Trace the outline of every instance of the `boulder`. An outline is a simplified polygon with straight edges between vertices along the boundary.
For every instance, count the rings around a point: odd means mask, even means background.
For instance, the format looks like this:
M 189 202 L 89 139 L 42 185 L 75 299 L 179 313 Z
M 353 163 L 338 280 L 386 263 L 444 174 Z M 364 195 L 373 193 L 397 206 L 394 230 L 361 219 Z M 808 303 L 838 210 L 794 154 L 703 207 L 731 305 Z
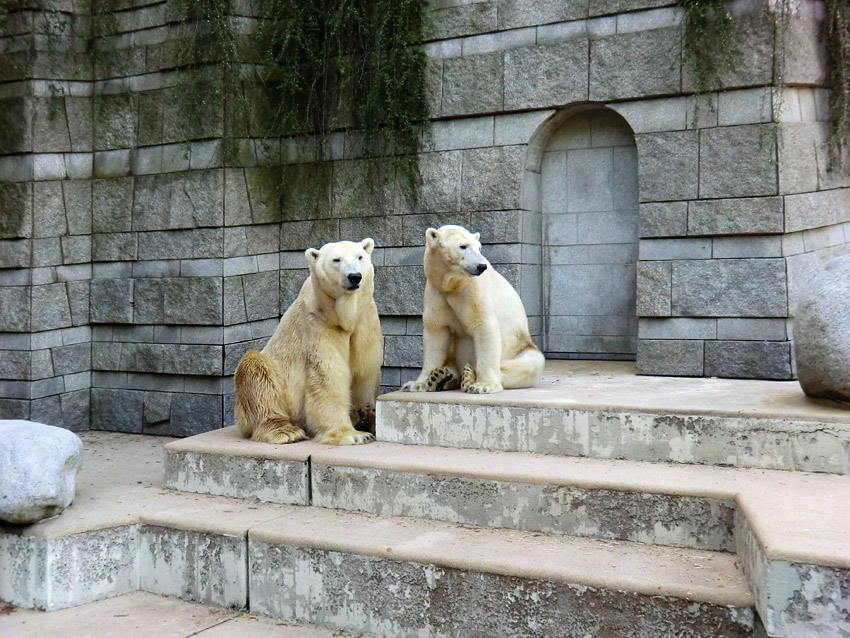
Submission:
M 850 402 L 850 254 L 829 261 L 812 277 L 799 299 L 795 317 L 794 340 L 799 382 L 804 392 L 809 396 Z
M 71 503 L 74 497 L 76 478 L 82 462 L 82 442 L 76 434 L 62 428 L 23 420 L 0 420 L 0 519 L 17 524 L 28 524 L 59 514 Z

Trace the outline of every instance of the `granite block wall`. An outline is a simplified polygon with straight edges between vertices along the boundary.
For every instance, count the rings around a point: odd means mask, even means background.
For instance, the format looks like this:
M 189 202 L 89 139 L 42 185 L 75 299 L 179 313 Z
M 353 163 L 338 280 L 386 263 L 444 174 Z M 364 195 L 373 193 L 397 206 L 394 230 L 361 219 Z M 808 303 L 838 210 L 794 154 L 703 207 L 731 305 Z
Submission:
M 850 178 L 827 168 L 825 74 L 818 32 L 818 1 L 805 0 L 791 19 L 783 87 L 773 86 L 774 28 L 757 3 L 735 3 L 743 58 L 737 69 L 722 73 L 723 90 L 695 98 L 693 78 L 682 61 L 682 13 L 674 0 L 595 0 L 575 2 L 433 0 L 425 51 L 433 132 L 420 157 L 423 185 L 419 203 L 410 205 L 392 180 L 370 198 L 354 187 L 361 146 L 355 133 L 339 132 L 329 138 L 330 161 L 318 163 L 313 148 L 292 140 L 263 139 L 261 130 L 231 129 L 212 99 L 192 118 L 183 111 L 174 0 L 121 0 L 105 12 L 84 2 L 19 3 L 9 12 L 0 42 L 0 416 L 33 418 L 70 427 L 186 435 L 232 422 L 232 372 L 245 349 L 262 347 L 307 275 L 303 250 L 341 239 L 375 238 L 376 292 L 386 344 L 382 390 L 392 390 L 414 375 L 421 361 L 422 259 L 425 228 L 459 223 L 482 234 L 485 254 L 520 292 L 534 337 L 550 357 L 635 357 L 639 374 L 793 379 L 793 318 L 795 298 L 819 262 L 850 251 Z M 599 122 L 583 145 L 563 145 L 564 130 L 582 130 L 585 122 Z M 233 3 L 232 10 L 250 31 L 252 4 Z M 551 163 L 571 158 L 575 170 L 562 173 Z

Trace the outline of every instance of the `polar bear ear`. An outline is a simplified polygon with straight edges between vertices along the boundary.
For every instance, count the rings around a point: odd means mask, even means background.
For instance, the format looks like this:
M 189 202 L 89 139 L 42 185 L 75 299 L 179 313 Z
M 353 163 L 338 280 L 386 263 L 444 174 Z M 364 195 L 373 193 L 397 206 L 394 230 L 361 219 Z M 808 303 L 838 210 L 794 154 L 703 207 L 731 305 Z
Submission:
M 320 254 L 319 250 L 312 248 L 308 248 L 304 253 L 307 260 L 309 264 L 313 264 L 317 262 Z
M 365 238 L 360 242 L 362 247 L 363 247 L 367 254 L 371 255 L 375 246 L 375 241 L 371 238 Z
M 477 232 L 473 234 L 473 236 L 476 241 L 480 240 L 480 234 L 481 233 Z
M 438 244 L 439 235 L 437 230 L 433 228 L 428 228 L 426 231 L 426 244 L 430 246 Z

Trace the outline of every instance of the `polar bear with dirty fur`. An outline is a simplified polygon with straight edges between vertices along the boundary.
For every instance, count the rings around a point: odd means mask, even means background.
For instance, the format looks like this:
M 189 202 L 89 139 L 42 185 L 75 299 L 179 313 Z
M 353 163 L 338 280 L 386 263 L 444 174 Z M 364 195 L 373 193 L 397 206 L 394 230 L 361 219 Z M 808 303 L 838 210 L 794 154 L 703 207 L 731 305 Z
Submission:
M 481 255 L 480 233 L 472 234 L 461 226 L 447 225 L 438 229 L 430 228 L 426 231 L 425 273 L 427 278 L 424 300 L 423 366 L 418 378 L 407 383 L 401 389 L 413 392 L 446 390 L 458 388 L 466 392 L 483 394 L 500 392 L 505 388 L 519 388 L 532 386 L 540 376 L 544 365 L 544 357 L 531 340 L 526 313 L 519 296 L 509 282 Z
M 370 257 L 375 243 L 368 238 L 358 243 L 347 241 L 326 244 L 320 249 L 310 248 L 305 253 L 310 272 L 296 300 L 285 313 L 272 337 L 261 352 L 249 351 L 242 357 L 235 374 L 236 403 L 235 419 L 244 436 L 259 441 L 278 444 L 293 442 L 313 436 L 318 442 L 343 445 L 365 443 L 373 439 L 372 433 L 356 430 L 355 425 L 374 432 L 375 403 L 379 388 L 383 354 L 381 329 L 377 309 L 373 299 L 374 272 Z

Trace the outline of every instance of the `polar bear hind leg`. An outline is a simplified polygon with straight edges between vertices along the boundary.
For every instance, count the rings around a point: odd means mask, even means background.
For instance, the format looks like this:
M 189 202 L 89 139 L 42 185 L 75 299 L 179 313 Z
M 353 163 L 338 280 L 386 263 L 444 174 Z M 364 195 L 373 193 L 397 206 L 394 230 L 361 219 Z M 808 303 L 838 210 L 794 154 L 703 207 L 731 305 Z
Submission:
M 529 347 L 519 353 L 515 358 L 503 360 L 500 365 L 502 377 L 503 388 L 524 388 L 533 386 L 540 376 L 543 370 L 545 359 L 542 353 L 534 347 Z
M 275 362 L 266 355 L 256 351 L 249 351 L 244 355 L 237 368 L 234 380 L 236 392 L 235 420 L 243 435 L 256 441 L 278 444 L 283 444 L 306 439 L 307 435 L 300 427 L 293 425 L 289 416 L 280 404 L 282 395 L 282 383 L 281 374 Z

